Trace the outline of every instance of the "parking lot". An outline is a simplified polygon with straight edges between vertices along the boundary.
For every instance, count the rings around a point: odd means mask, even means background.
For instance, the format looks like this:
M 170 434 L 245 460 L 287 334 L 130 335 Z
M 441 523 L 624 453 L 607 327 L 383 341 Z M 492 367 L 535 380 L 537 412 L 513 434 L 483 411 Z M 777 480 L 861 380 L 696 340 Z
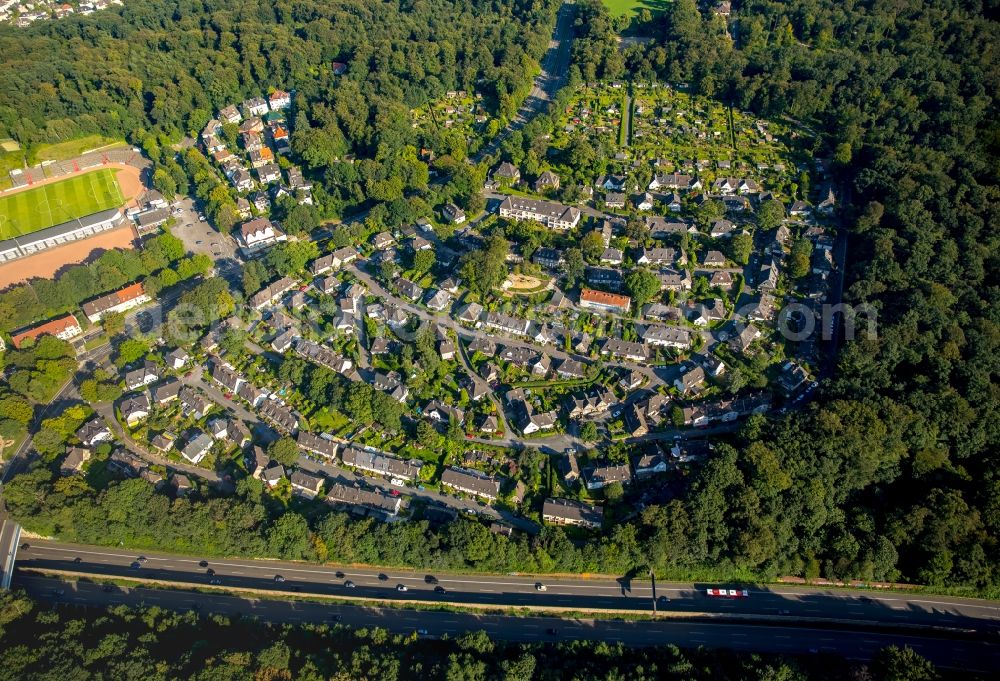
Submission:
M 238 284 L 241 279 L 241 264 L 236 243 L 232 236 L 221 234 L 207 221 L 201 219 L 192 199 L 185 197 L 174 204 L 171 210 L 176 223 L 172 233 L 182 240 L 187 250 L 193 253 L 202 253 L 211 257 L 216 263 L 217 274 L 233 284 Z

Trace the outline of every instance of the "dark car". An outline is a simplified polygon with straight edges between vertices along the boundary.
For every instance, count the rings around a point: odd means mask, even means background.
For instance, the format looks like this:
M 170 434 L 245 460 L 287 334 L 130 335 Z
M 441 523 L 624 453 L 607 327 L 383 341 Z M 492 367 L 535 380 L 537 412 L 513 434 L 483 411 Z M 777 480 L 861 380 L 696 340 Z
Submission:
M 208 567 L 208 562 L 207 560 L 203 560 L 199 562 L 199 566 L 203 568 L 204 568 Z
M 431 575 L 427 575 L 426 577 L 425 575 L 425 583 L 431 584 L 435 584 L 435 585 L 439 583 L 439 580 L 435 577 Z
M 347 588 L 355 588 L 355 584 L 352 581 L 348 580 L 343 585 Z
M 214 576 L 215 575 L 215 571 L 213 568 L 209 568 L 206 570 L 206 574 L 210 576 Z
M 141 565 L 142 564 L 137 561 L 133 561 L 130 565 L 130 569 L 135 570 L 136 570 L 140 569 Z
M 79 556 L 78 556 L 73 559 L 74 564 L 75 563 L 78 564 L 82 562 L 82 558 Z
M 446 589 L 442 586 L 436 586 L 434 590 L 434 592 L 440 594 L 444 594 L 446 593 Z
M 279 575 L 275 575 L 273 580 L 277 583 L 281 583 L 285 582 L 285 578 L 283 576 Z
M 21 544 L 20 549 L 21 550 L 29 550 L 30 548 L 30 544 L 26 542 Z
M 148 559 L 144 556 L 139 556 L 137 560 L 140 563 L 146 563 Z
M 339 579 L 340 579 L 344 578 L 345 574 L 341 571 L 337 571 L 335 574 L 335 576 Z
M 389 579 L 387 575 L 381 572 L 378 576 L 379 581 L 388 581 L 388 579 Z

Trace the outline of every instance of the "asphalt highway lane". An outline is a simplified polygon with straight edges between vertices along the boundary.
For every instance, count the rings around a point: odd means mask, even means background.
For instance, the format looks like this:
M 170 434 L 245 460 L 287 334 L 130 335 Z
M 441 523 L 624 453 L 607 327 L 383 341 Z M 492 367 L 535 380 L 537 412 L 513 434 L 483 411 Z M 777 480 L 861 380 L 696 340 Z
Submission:
M 1000 669 L 1000 645 L 976 640 L 934 638 L 928 635 L 836 630 L 792 626 L 684 621 L 630 621 L 487 615 L 425 610 L 406 610 L 283 600 L 269 600 L 208 593 L 193 593 L 166 589 L 110 587 L 84 582 L 75 582 L 18 573 L 14 582 L 37 598 L 56 602 L 60 607 L 128 605 L 156 606 L 177 611 L 196 611 L 200 615 L 216 614 L 250 616 L 273 622 L 300 625 L 309 623 L 363 627 L 381 627 L 397 633 L 426 632 L 425 637 L 453 637 L 468 631 L 483 630 L 493 639 L 539 643 L 567 640 L 596 640 L 633 646 L 670 645 L 788 654 L 830 654 L 866 661 L 887 645 L 907 645 L 939 666 L 986 673 Z
M 627 581 L 605 577 L 569 577 L 426 573 L 409 570 L 326 566 L 271 560 L 213 559 L 147 552 L 136 570 L 132 566 L 140 556 L 132 550 L 74 545 L 42 540 L 23 540 L 31 545 L 18 551 L 17 567 L 73 571 L 119 577 L 138 577 L 205 585 L 217 580 L 219 586 L 308 593 L 371 599 L 418 600 L 457 604 L 482 604 L 503 607 L 538 606 L 587 610 L 627 610 L 648 614 L 654 607 L 654 588 L 648 579 Z M 773 585 L 749 588 L 748 598 L 719 598 L 706 595 L 706 588 L 733 585 L 660 583 L 655 584 L 656 610 L 673 613 L 708 613 L 714 615 L 764 616 L 813 621 L 831 620 L 888 626 L 916 625 L 967 630 L 997 636 L 1000 632 L 1000 602 L 927 595 Z

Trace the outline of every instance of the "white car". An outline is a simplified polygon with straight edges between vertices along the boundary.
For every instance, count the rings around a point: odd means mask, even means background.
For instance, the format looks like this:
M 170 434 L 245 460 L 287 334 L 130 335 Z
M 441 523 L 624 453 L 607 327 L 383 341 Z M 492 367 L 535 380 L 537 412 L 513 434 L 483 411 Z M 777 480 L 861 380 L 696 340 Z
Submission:
M 541 583 L 537 583 L 535 586 L 536 590 L 542 592 L 547 591 L 547 586 Z
M 401 479 L 397 478 L 393 478 L 390 480 L 390 484 L 396 486 L 400 486 L 404 485 L 404 481 Z

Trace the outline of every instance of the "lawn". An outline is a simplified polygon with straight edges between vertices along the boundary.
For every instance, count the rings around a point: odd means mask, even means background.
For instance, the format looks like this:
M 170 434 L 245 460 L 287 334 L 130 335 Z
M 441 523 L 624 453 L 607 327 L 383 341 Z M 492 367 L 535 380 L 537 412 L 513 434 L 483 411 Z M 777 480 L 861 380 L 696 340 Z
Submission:
M 115 170 L 102 169 L 0 198 L 0 240 L 22 235 L 124 204 L 124 198 L 115 176 Z
M 603 4 L 608 8 L 609 12 L 613 16 L 619 16 L 626 15 L 631 17 L 636 15 L 643 9 L 648 9 L 654 15 L 658 14 L 663 12 L 668 4 L 666 0 L 603 0 Z
M 127 145 L 122 140 L 95 134 L 67 141 L 51 144 L 43 144 L 34 149 L 32 157 L 36 162 L 45 161 L 57 161 L 71 159 L 89 151 Z

